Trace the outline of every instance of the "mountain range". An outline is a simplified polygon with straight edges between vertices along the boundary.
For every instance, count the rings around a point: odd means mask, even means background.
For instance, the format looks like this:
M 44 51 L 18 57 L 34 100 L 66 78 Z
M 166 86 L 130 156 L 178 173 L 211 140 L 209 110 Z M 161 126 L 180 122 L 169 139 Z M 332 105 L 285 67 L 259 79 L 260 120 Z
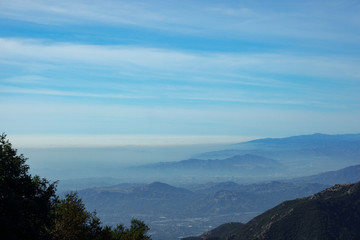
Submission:
M 115 225 L 124 222 L 128 222 L 134 218 L 140 219 L 146 222 L 150 226 L 153 239 L 163 240 L 176 238 L 200 233 L 208 230 L 215 226 L 227 221 L 247 221 L 257 215 L 283 201 L 312 194 L 327 187 L 328 186 L 314 183 L 310 184 L 297 184 L 281 182 L 271 182 L 262 184 L 240 185 L 232 182 L 210 185 L 199 186 L 195 187 L 191 190 L 180 187 L 176 187 L 160 182 L 153 183 L 129 188 L 111 187 L 80 190 L 78 193 L 89 210 L 95 210 L 105 224 Z
M 347 183 L 360 181 L 360 164 L 336 171 L 328 172 L 301 178 L 291 179 L 284 181 L 261 182 L 252 184 L 241 184 L 233 182 L 217 182 L 202 184 L 188 184 L 176 187 L 160 182 L 154 182 L 150 184 L 121 184 L 107 187 L 91 188 L 78 191 L 89 211 L 96 210 L 99 216 L 105 224 L 115 225 L 122 222 L 128 222 L 133 218 L 141 219 L 149 224 L 153 238 L 157 240 L 174 239 L 182 236 L 197 235 L 225 222 L 245 222 L 284 201 L 311 195 L 330 186 L 332 182 Z M 350 177 L 344 177 L 345 173 Z M 320 179 L 322 183 L 316 183 Z
M 358 147 L 360 146 L 360 134 L 344 134 L 332 135 L 316 133 L 316 134 L 305 135 L 295 136 L 280 138 L 266 138 L 249 141 L 231 145 L 231 149 L 227 149 L 219 151 L 208 152 L 196 155 L 201 159 L 208 158 L 226 158 L 223 156 L 231 156 L 236 155 L 236 151 L 242 154 L 245 152 L 250 152 L 255 150 L 270 151 L 282 151 L 312 149 L 316 149 L 320 151 L 327 152 L 339 152 L 343 153 L 348 151 L 357 153 L 360 151 Z
M 237 144 L 227 145 L 228 149 L 200 154 L 186 160 L 153 163 L 120 169 L 115 168 L 110 170 L 108 174 L 116 172 L 116 178 L 104 178 L 102 182 L 103 187 L 96 187 L 94 179 L 88 179 L 80 182 L 75 180 L 66 182 L 67 187 L 75 183 L 82 188 L 88 184 L 95 187 L 77 191 L 90 211 L 96 210 L 99 216 L 105 224 L 115 225 L 121 223 L 128 222 L 134 218 L 143 220 L 150 226 L 152 238 L 156 240 L 173 239 L 188 236 L 195 236 L 208 231 L 221 224 L 228 222 L 241 222 L 245 223 L 267 210 L 284 201 L 308 196 L 320 191 L 336 183 L 348 183 L 360 181 L 360 134 L 334 135 L 314 134 L 277 139 L 263 139 Z M 118 179 L 126 179 L 130 183 L 125 183 Z
M 273 159 L 281 163 L 286 171 L 284 171 L 284 175 L 292 176 L 297 175 L 303 175 L 316 174 L 322 171 L 329 171 L 346 167 L 348 166 L 360 164 L 360 134 L 341 134 L 337 135 L 317 134 L 296 136 L 282 138 L 266 138 L 230 145 L 228 149 L 198 154 L 195 156 L 200 159 L 224 159 L 236 155 L 252 154 Z
M 245 154 L 243 155 L 237 155 L 224 159 L 190 159 L 172 162 L 162 162 L 144 165 L 128 168 L 127 170 L 143 176 L 155 176 L 161 179 L 185 179 L 189 178 L 196 179 L 205 179 L 209 180 L 218 178 L 220 179 L 226 176 L 230 176 L 244 179 L 244 182 L 249 181 L 254 178 L 259 179 L 269 179 L 275 177 L 283 171 L 283 165 L 276 160 L 251 154 Z
M 291 178 L 307 176 L 336 170 L 360 164 L 360 134 L 329 135 L 321 134 L 308 135 L 283 138 L 267 138 L 235 144 L 217 145 L 212 149 L 223 149 L 219 151 L 188 154 L 189 158 L 174 160 L 179 152 L 165 151 L 169 158 L 160 158 L 162 162 L 155 162 L 151 148 L 142 152 L 142 162 L 131 166 L 120 166 L 119 162 L 126 161 L 131 162 L 122 151 L 116 152 L 113 148 L 111 152 L 118 153 L 116 160 L 107 161 L 108 155 L 102 154 L 103 160 L 95 162 L 92 160 L 84 162 L 78 168 L 87 175 L 96 174 L 85 178 L 80 174 L 72 178 L 56 178 L 61 180 L 58 186 L 58 191 L 76 190 L 94 187 L 114 185 L 120 183 L 140 183 L 165 182 L 177 186 L 181 185 L 214 182 L 224 182 L 233 181 L 238 183 L 247 184 L 264 181 L 283 180 Z M 70 160 L 63 169 L 66 173 L 70 172 L 71 168 L 75 168 L 78 161 Z M 61 166 L 55 165 L 56 170 L 62 170 Z M 48 166 L 48 162 L 44 162 L 43 166 Z M 349 174 L 344 174 L 344 179 Z M 208 145 L 206 149 L 211 149 Z M 204 148 L 199 148 L 200 152 Z M 50 169 L 45 172 L 50 173 Z M 187 149 L 183 146 L 182 150 Z M 331 182 L 335 184 L 340 182 Z
M 278 180 L 314 174 L 321 172 L 331 171 L 350 166 L 360 164 L 360 134 L 329 135 L 321 134 L 306 135 L 283 138 L 268 138 L 255 140 L 237 144 L 229 144 L 222 150 L 197 154 L 192 158 L 180 161 L 161 162 L 131 167 L 126 169 L 127 177 L 140 176 L 146 181 L 157 181 L 175 183 L 184 182 L 182 183 L 221 181 L 234 181 L 244 183 L 252 183 L 261 181 Z

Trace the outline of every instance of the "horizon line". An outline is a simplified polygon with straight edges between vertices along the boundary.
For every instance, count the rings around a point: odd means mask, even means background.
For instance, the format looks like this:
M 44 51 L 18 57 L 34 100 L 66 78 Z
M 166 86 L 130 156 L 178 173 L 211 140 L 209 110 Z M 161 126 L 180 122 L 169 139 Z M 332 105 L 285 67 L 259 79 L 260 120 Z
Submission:
M 101 148 L 106 147 L 140 147 L 142 146 L 147 147 L 176 146 L 197 145 L 234 144 L 262 138 L 259 136 L 254 136 L 210 135 L 198 135 L 154 134 L 98 134 L 25 134 L 7 134 L 7 137 L 15 148 L 90 148 L 97 147 Z

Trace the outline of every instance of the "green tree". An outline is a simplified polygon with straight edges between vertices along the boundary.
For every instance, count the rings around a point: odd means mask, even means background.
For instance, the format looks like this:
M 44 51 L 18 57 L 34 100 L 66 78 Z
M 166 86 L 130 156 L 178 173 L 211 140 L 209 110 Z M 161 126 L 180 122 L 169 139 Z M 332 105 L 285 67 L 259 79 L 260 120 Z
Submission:
M 91 213 L 86 210 L 81 198 L 78 197 L 77 193 L 71 193 L 66 195 L 64 199 L 59 202 L 55 207 L 55 222 L 54 227 L 52 230 L 52 236 L 57 240 L 131 240 L 152 240 L 146 234 L 150 228 L 145 223 L 139 220 L 132 219 L 130 228 L 124 227 L 123 225 L 119 225 L 114 229 L 108 226 L 102 227 L 100 221 L 95 212 Z
M 149 229 L 141 220 L 132 220 L 130 229 L 120 225 L 113 229 L 108 226 L 102 227 L 100 221 L 95 212 L 91 213 L 86 210 L 81 198 L 75 193 L 67 194 L 65 198 L 60 201 L 56 195 L 56 183 L 50 183 L 47 179 L 36 176 L 32 177 L 29 173 L 29 167 L 26 163 L 27 159 L 22 154 L 18 155 L 16 150 L 6 138 L 6 134 L 0 134 L 0 239 L 13 240 L 123 240 L 152 240 L 146 234 Z
M 57 201 L 57 198 L 55 193 L 56 189 L 55 183 L 50 183 L 47 179 L 36 176 L 32 177 L 29 173 L 29 167 L 26 163 L 26 158 L 22 155 L 17 155 L 17 150 L 13 148 L 10 142 L 6 138 L 6 134 L 1 134 L 0 137 L 0 231 L 1 239 L 11 239 L 15 240 L 20 239 L 41 239 L 50 239 L 49 230 L 52 226 L 53 220 L 52 210 Z
M 131 224 L 130 228 L 127 228 L 122 225 L 118 225 L 114 230 L 113 228 L 113 240 L 150 240 L 152 239 L 148 236 L 147 235 L 148 230 L 149 232 L 149 227 L 142 221 L 135 219 L 131 220 Z
M 64 199 L 59 202 L 55 207 L 55 222 L 52 234 L 56 240 L 88 240 L 103 239 L 102 235 L 103 229 L 102 229 L 100 220 L 96 217 L 96 213 L 91 213 L 86 210 L 81 198 L 78 197 L 77 193 L 71 193 L 66 195 Z

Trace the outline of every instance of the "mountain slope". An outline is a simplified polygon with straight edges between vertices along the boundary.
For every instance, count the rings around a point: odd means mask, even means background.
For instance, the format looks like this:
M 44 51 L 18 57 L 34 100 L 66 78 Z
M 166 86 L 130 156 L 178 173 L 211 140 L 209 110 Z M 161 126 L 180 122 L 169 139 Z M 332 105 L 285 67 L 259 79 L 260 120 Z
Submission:
M 355 182 L 360 181 L 360 165 L 354 165 L 356 166 L 351 166 L 338 170 L 334 171 L 330 171 L 314 175 L 303 177 L 293 179 L 289 180 L 292 182 L 301 183 L 316 183 L 333 185 L 337 183 L 343 184 Z
M 243 226 L 238 227 L 229 225 L 225 228 L 223 225 L 218 231 L 213 230 L 216 234 L 211 235 L 211 232 L 204 234 L 199 237 L 192 239 L 212 239 L 253 240 L 257 239 L 278 240 L 299 240 L 304 239 L 333 240 L 351 240 L 360 239 L 360 182 L 352 184 L 336 185 L 309 197 L 284 202 L 260 215 Z M 219 234 L 220 229 L 225 230 Z
M 225 238 L 225 239 L 229 238 L 234 235 L 234 234 L 245 226 L 245 224 L 237 222 L 229 222 L 231 223 L 224 224 L 208 232 L 203 234 L 201 237 L 205 238 L 209 237 L 214 238 Z

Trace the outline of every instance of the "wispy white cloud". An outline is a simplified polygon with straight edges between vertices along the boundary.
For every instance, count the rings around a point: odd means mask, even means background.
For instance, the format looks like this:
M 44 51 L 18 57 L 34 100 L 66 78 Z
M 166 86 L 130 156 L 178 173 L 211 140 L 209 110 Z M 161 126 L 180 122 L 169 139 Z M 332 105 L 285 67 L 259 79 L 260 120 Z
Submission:
M 0 41 L 1 60 L 6 61 L 34 62 L 34 61 L 64 65 L 82 64 L 82 66 L 90 65 L 92 68 L 101 67 L 112 68 L 116 67 L 126 71 L 135 71 L 136 72 L 140 70 L 175 74 L 182 73 L 201 73 L 203 76 L 206 71 L 209 75 L 213 73 L 217 75 L 246 72 L 257 72 L 285 74 L 299 74 L 305 76 L 314 76 L 330 78 L 349 78 L 358 80 L 360 74 L 359 63 L 359 59 L 354 57 L 338 56 L 324 56 L 308 55 L 304 56 L 300 55 L 281 53 L 245 53 L 241 54 L 237 53 L 211 53 L 197 52 L 128 46 L 121 45 L 117 46 L 86 45 L 82 44 L 62 43 L 48 43 L 43 41 L 27 39 L 14 39 L 2 38 Z M 251 80 L 256 82 L 259 77 L 249 75 Z
M 301 1 L 301 5 L 296 2 L 290 4 L 286 1 L 250 1 L 242 2 L 224 1 L 220 2 L 198 1 L 160 1 L 156 0 L 148 1 L 123 1 L 105 0 L 100 2 L 80 0 L 72 1 L 68 0 L 58 1 L 32 0 L 31 4 L 24 0 L 14 0 L 10 1 L 2 1 L 0 6 L 0 17 L 16 19 L 44 24 L 69 24 L 100 23 L 114 25 L 135 26 L 188 34 L 215 35 L 221 32 L 229 36 L 240 38 L 252 38 L 260 36 L 281 36 L 304 39 L 312 38 L 319 39 L 332 39 L 355 42 L 359 40 L 358 34 L 353 34 L 359 24 L 359 16 L 360 4 L 356 1 L 337 1 L 333 0 L 325 1 Z M 345 24 L 348 28 L 342 28 Z
M 359 59 L 352 57 L 343 57 L 335 56 L 331 58 L 319 56 L 305 56 L 282 53 L 245 54 L 233 53 L 214 53 L 174 50 L 117 45 L 108 46 L 96 45 L 51 42 L 31 39 L 18 39 L 0 38 L 0 64 L 9 65 L 19 69 L 21 74 L 14 73 L 0 80 L 1 87 L 0 92 L 11 94 L 26 94 L 48 96 L 75 97 L 101 99 L 155 100 L 159 103 L 175 100 L 186 101 L 195 101 L 200 104 L 225 103 L 276 105 L 327 107 L 335 109 L 342 108 L 358 98 L 354 95 L 358 88 L 357 85 L 360 80 Z
M 132 95 L 110 94 L 103 94 L 89 93 L 83 92 L 67 91 L 63 91 L 48 89 L 33 89 L 23 88 L 13 87 L 1 86 L 0 84 L 1 90 L 0 88 L 0 93 L 4 93 L 25 94 L 43 95 L 56 96 L 62 96 L 77 97 L 98 98 L 122 99 L 150 99 L 155 97 L 149 96 L 136 96 Z
M 248 94 L 243 93 L 244 97 L 238 97 L 239 91 L 231 93 L 231 91 L 226 91 L 222 93 L 209 93 L 199 88 L 188 88 L 187 91 L 179 91 L 179 89 L 172 88 L 169 93 L 165 94 L 159 95 L 154 87 L 150 92 L 149 89 L 144 93 L 137 95 L 133 94 L 129 95 L 119 94 L 107 94 L 109 93 L 101 94 L 88 92 L 64 91 L 48 89 L 33 89 L 4 86 L 0 85 L 0 93 L 15 94 L 23 94 L 40 95 L 51 96 L 74 97 L 93 98 L 116 99 L 131 99 L 154 100 L 162 98 L 166 95 L 166 99 L 171 100 L 187 100 L 207 102 L 229 102 L 238 103 L 272 105 L 276 104 L 279 105 L 320 105 L 326 105 L 325 103 L 318 101 L 288 99 L 284 96 L 281 98 L 269 95 L 265 98 L 257 98 Z M 146 95 L 144 94 L 151 92 L 153 94 Z M 166 90 L 162 88 L 161 91 Z
M 236 98 L 216 97 L 186 97 L 182 96 L 181 99 L 196 100 L 206 101 L 225 102 L 236 102 L 240 103 L 261 104 L 268 104 L 275 105 L 273 104 L 288 105 L 303 105 L 314 104 L 318 105 L 322 103 L 318 102 L 310 102 L 308 101 L 306 102 L 302 100 L 293 100 L 287 99 L 289 100 L 281 99 L 283 100 L 270 99 L 266 99 L 248 98 L 250 97 L 244 98 Z
M 49 80 L 49 79 L 42 76 L 36 75 L 21 75 L 23 76 L 19 76 L 2 79 L 3 82 L 6 83 L 25 83 L 23 84 L 29 83 L 34 84 L 43 83 Z
M 331 127 L 337 125 L 336 129 L 353 130 L 358 128 L 360 99 L 359 92 L 360 73 L 358 52 L 360 17 L 360 3 L 356 1 L 282 1 L 233 1 L 151 0 L 147 1 L 109 0 L 100 1 L 92 0 L 34 0 L 30 2 L 23 0 L 0 1 L 0 20 L 12 27 L 5 27 L 0 40 L 0 124 L 8 131 L 30 133 L 88 133 L 95 130 L 99 133 L 134 134 L 216 134 L 261 135 L 283 130 L 294 134 L 295 129 L 300 133 L 315 131 L 331 132 Z M 123 37 L 135 38 L 124 42 Z M 25 21 L 36 24 L 22 25 Z

